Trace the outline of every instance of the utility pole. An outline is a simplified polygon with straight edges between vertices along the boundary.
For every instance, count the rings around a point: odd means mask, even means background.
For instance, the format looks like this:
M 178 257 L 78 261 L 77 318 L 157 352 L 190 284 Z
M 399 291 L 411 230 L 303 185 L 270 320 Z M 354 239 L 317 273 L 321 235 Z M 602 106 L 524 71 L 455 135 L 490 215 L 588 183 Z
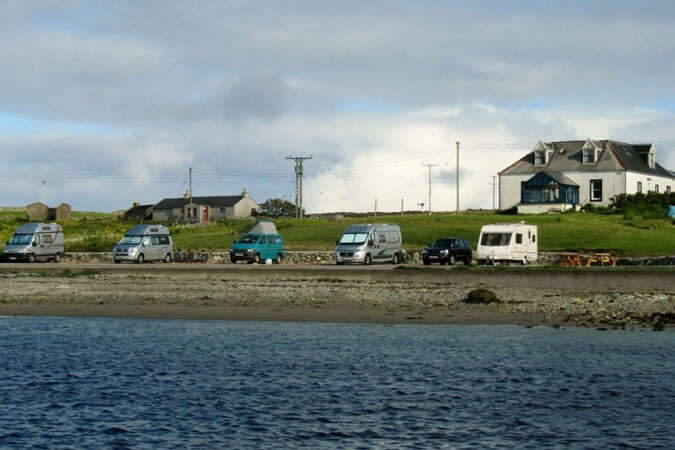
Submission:
M 492 180 L 493 179 L 491 184 L 492 186 L 493 200 L 492 209 L 495 210 L 495 187 L 499 184 L 495 181 L 496 177 L 497 176 L 492 176 Z
M 428 167 L 429 175 L 428 179 L 429 193 L 428 192 L 429 198 L 428 202 L 429 208 L 429 215 L 431 215 L 432 214 L 431 209 L 431 168 L 435 166 L 438 166 L 438 164 L 421 164 L 424 166 Z
M 188 191 L 188 197 L 189 201 L 186 213 L 186 219 L 189 223 L 193 221 L 190 219 L 194 219 L 193 214 L 193 208 L 192 203 L 193 205 L 192 184 L 192 167 L 189 167 L 188 180 L 189 184 Z
M 460 177 L 459 164 L 460 156 L 459 158 L 460 148 L 460 143 L 459 140 L 456 144 L 456 213 L 458 216 L 460 209 Z
M 296 218 L 303 218 L 302 201 L 302 186 L 303 164 L 304 160 L 312 159 L 312 156 L 306 157 L 297 157 L 289 156 L 285 159 L 294 160 L 295 162 L 295 173 L 296 177 L 295 196 Z
M 43 179 L 41 182 L 41 203 L 44 204 L 45 204 L 45 191 L 46 179 Z

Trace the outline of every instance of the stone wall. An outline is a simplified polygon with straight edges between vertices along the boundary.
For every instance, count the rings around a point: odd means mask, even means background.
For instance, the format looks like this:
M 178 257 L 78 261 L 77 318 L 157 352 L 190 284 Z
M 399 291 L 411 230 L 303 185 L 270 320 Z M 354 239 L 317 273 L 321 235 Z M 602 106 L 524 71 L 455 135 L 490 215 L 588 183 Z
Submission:
M 287 251 L 283 264 L 334 264 L 335 260 L 333 251 Z M 621 257 L 617 259 L 617 266 L 654 266 L 675 265 L 675 256 L 659 256 L 657 257 Z M 111 252 L 94 253 L 69 253 L 62 260 L 73 262 L 97 262 L 112 263 L 112 256 Z M 539 252 L 537 265 L 560 265 L 560 254 L 551 252 Z M 229 252 L 208 252 L 208 263 L 230 264 Z M 410 264 L 422 264 L 421 257 L 421 250 L 407 251 L 403 259 L 403 263 Z M 593 256 L 590 254 L 582 256 Z

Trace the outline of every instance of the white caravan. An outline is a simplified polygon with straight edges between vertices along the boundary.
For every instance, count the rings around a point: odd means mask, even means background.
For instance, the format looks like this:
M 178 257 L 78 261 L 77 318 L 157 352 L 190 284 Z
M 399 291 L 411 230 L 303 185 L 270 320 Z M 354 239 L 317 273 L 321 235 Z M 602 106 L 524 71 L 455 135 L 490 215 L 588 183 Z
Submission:
M 64 236 L 61 226 L 55 223 L 46 224 L 44 223 L 28 223 L 17 228 L 12 237 L 6 244 L 3 254 L 4 261 L 17 261 L 22 260 L 30 262 L 34 262 L 37 260 L 49 259 L 59 262 L 65 253 Z
M 368 265 L 374 262 L 391 262 L 398 265 L 401 261 L 403 253 L 402 244 L 402 238 L 399 226 L 394 224 L 360 224 L 348 226 L 336 246 L 335 256 L 336 264 L 340 265 L 344 263 L 360 263 Z
M 477 251 L 477 259 L 479 264 L 506 262 L 519 262 L 525 265 L 529 263 L 535 263 L 538 255 L 537 238 L 537 225 L 528 225 L 523 222 L 520 223 L 502 223 L 486 225 L 481 228 L 480 236 Z

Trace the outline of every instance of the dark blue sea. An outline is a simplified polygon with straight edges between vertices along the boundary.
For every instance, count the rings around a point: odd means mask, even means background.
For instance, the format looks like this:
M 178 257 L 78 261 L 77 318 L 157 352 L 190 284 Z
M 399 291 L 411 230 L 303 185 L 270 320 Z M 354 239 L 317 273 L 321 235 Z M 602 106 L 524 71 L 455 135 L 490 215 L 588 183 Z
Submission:
M 675 449 L 675 332 L 621 331 L 504 326 L 401 326 L 243 322 L 43 318 L 18 318 L 0 317 L 0 448 L 411 448 L 646 448 Z

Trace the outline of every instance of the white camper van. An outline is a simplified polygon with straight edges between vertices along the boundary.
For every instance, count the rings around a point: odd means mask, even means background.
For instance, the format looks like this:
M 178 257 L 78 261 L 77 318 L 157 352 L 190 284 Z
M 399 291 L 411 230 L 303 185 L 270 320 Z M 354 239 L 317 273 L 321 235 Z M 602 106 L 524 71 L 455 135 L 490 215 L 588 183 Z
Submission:
M 146 261 L 163 261 L 167 263 L 172 261 L 173 255 L 173 245 L 169 229 L 161 225 L 138 225 L 131 228 L 122 239 L 113 247 L 113 259 L 116 264 L 122 261 L 132 261 L 138 263 L 142 263 Z
M 3 259 L 7 261 L 22 261 L 34 262 L 37 260 L 52 260 L 58 263 L 65 253 L 64 236 L 61 226 L 55 223 L 46 224 L 44 223 L 28 223 L 17 228 L 12 237 L 6 244 L 3 254 Z
M 398 265 L 403 257 L 402 238 L 399 226 L 394 224 L 359 224 L 349 226 L 344 232 L 337 244 L 335 254 L 336 264 L 340 265 L 346 263 L 360 263 L 368 265 L 374 262 L 391 262 Z
M 528 225 L 523 222 L 515 224 L 511 223 L 496 224 L 486 225 L 481 228 L 481 232 L 477 249 L 477 259 L 480 264 L 506 262 L 519 262 L 524 265 L 536 262 L 538 253 L 537 246 L 537 225 Z

